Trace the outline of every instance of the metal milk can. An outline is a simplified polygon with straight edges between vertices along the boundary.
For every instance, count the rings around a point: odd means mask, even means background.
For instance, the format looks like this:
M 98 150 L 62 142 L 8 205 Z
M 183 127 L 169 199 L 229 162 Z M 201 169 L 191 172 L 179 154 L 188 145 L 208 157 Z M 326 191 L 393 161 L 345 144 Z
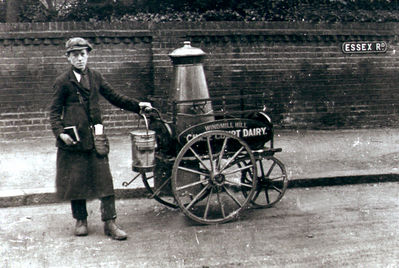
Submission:
M 156 144 L 155 131 L 148 129 L 148 122 L 145 116 L 143 115 L 146 125 L 146 129 L 138 129 L 130 132 L 132 149 L 132 167 L 133 171 L 152 171 L 155 165 L 155 152 Z
M 169 54 L 174 66 L 174 73 L 169 93 L 169 99 L 172 101 L 186 101 L 188 102 L 178 103 L 177 108 L 176 133 L 180 133 L 184 130 L 193 125 L 200 123 L 214 120 L 214 116 L 206 114 L 212 114 L 213 111 L 211 101 L 200 101 L 202 99 L 208 99 L 210 98 L 203 66 L 203 59 L 206 53 L 199 48 L 192 47 L 190 41 L 185 41 L 184 46 L 175 50 Z M 200 100 L 191 103 L 190 100 Z

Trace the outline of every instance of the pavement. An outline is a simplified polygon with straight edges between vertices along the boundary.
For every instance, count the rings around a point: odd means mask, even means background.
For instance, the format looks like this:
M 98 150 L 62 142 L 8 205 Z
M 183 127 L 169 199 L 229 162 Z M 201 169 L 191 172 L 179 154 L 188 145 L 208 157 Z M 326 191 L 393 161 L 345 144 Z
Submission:
M 190 221 L 182 212 L 165 207 L 152 199 L 117 199 L 118 224 L 128 233 L 128 239 L 123 241 L 115 241 L 104 235 L 100 214 L 100 203 L 97 199 L 88 203 L 88 220 L 89 236 L 77 237 L 73 235 L 75 222 L 71 215 L 69 203 L 0 208 L 0 268 L 7 268 L 137 268 L 250 268 L 365 267 L 399 267 L 399 200 L 396 182 L 375 184 L 361 184 L 331 187 L 295 188 L 289 189 L 281 202 L 269 209 L 248 209 L 242 212 L 237 220 L 223 224 L 203 225 Z
M 385 128 L 379 129 L 323 130 L 295 130 L 275 129 L 275 147 L 282 148 L 282 152 L 275 155 L 285 164 L 289 179 L 289 187 L 306 187 L 366 183 L 374 183 L 399 181 L 399 129 Z M 54 203 L 58 202 L 55 196 L 55 169 L 56 149 L 53 137 L 46 136 L 39 138 L 28 138 L 21 140 L 0 140 L 0 207 L 13 207 Z M 111 152 L 109 156 L 111 169 L 113 176 L 117 199 L 141 198 L 146 197 L 147 193 L 142 182 L 137 180 L 126 188 L 121 183 L 128 181 L 136 175 L 131 168 L 131 151 L 130 136 L 110 136 Z

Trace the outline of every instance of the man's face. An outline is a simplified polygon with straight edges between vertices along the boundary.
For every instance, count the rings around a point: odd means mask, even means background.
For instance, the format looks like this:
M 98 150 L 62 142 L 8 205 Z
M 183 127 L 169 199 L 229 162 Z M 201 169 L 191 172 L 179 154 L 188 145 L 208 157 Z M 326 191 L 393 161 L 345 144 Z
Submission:
M 86 49 L 81 50 L 73 51 L 69 52 L 68 59 L 71 64 L 76 68 L 83 71 L 84 70 L 85 70 L 88 58 L 88 53 Z

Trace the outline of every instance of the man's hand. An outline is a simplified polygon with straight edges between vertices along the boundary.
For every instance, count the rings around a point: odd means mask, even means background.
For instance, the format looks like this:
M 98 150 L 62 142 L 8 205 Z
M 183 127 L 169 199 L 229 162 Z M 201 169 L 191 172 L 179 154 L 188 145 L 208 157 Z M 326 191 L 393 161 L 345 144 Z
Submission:
M 75 145 L 76 143 L 68 134 L 62 133 L 60 135 L 60 139 L 67 145 Z
M 147 112 L 151 111 L 153 107 L 152 106 L 150 102 L 140 102 L 139 105 L 140 109 L 145 112 Z

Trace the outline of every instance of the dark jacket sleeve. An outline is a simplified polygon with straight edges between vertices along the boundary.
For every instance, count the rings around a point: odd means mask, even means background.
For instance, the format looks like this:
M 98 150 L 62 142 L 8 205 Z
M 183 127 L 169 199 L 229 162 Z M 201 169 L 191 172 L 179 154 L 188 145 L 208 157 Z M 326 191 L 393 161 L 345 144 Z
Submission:
M 56 138 L 58 138 L 60 134 L 64 131 L 63 129 L 62 116 L 66 92 L 62 86 L 62 84 L 56 81 L 53 86 L 53 94 L 50 105 L 49 109 L 50 115 L 50 122 L 52 130 Z
M 137 113 L 139 113 L 140 109 L 139 105 L 139 101 L 135 99 L 122 94 L 113 89 L 111 85 L 107 82 L 101 74 L 97 74 L 99 75 L 100 87 L 100 92 L 102 96 L 106 99 L 112 104 L 120 108 Z

